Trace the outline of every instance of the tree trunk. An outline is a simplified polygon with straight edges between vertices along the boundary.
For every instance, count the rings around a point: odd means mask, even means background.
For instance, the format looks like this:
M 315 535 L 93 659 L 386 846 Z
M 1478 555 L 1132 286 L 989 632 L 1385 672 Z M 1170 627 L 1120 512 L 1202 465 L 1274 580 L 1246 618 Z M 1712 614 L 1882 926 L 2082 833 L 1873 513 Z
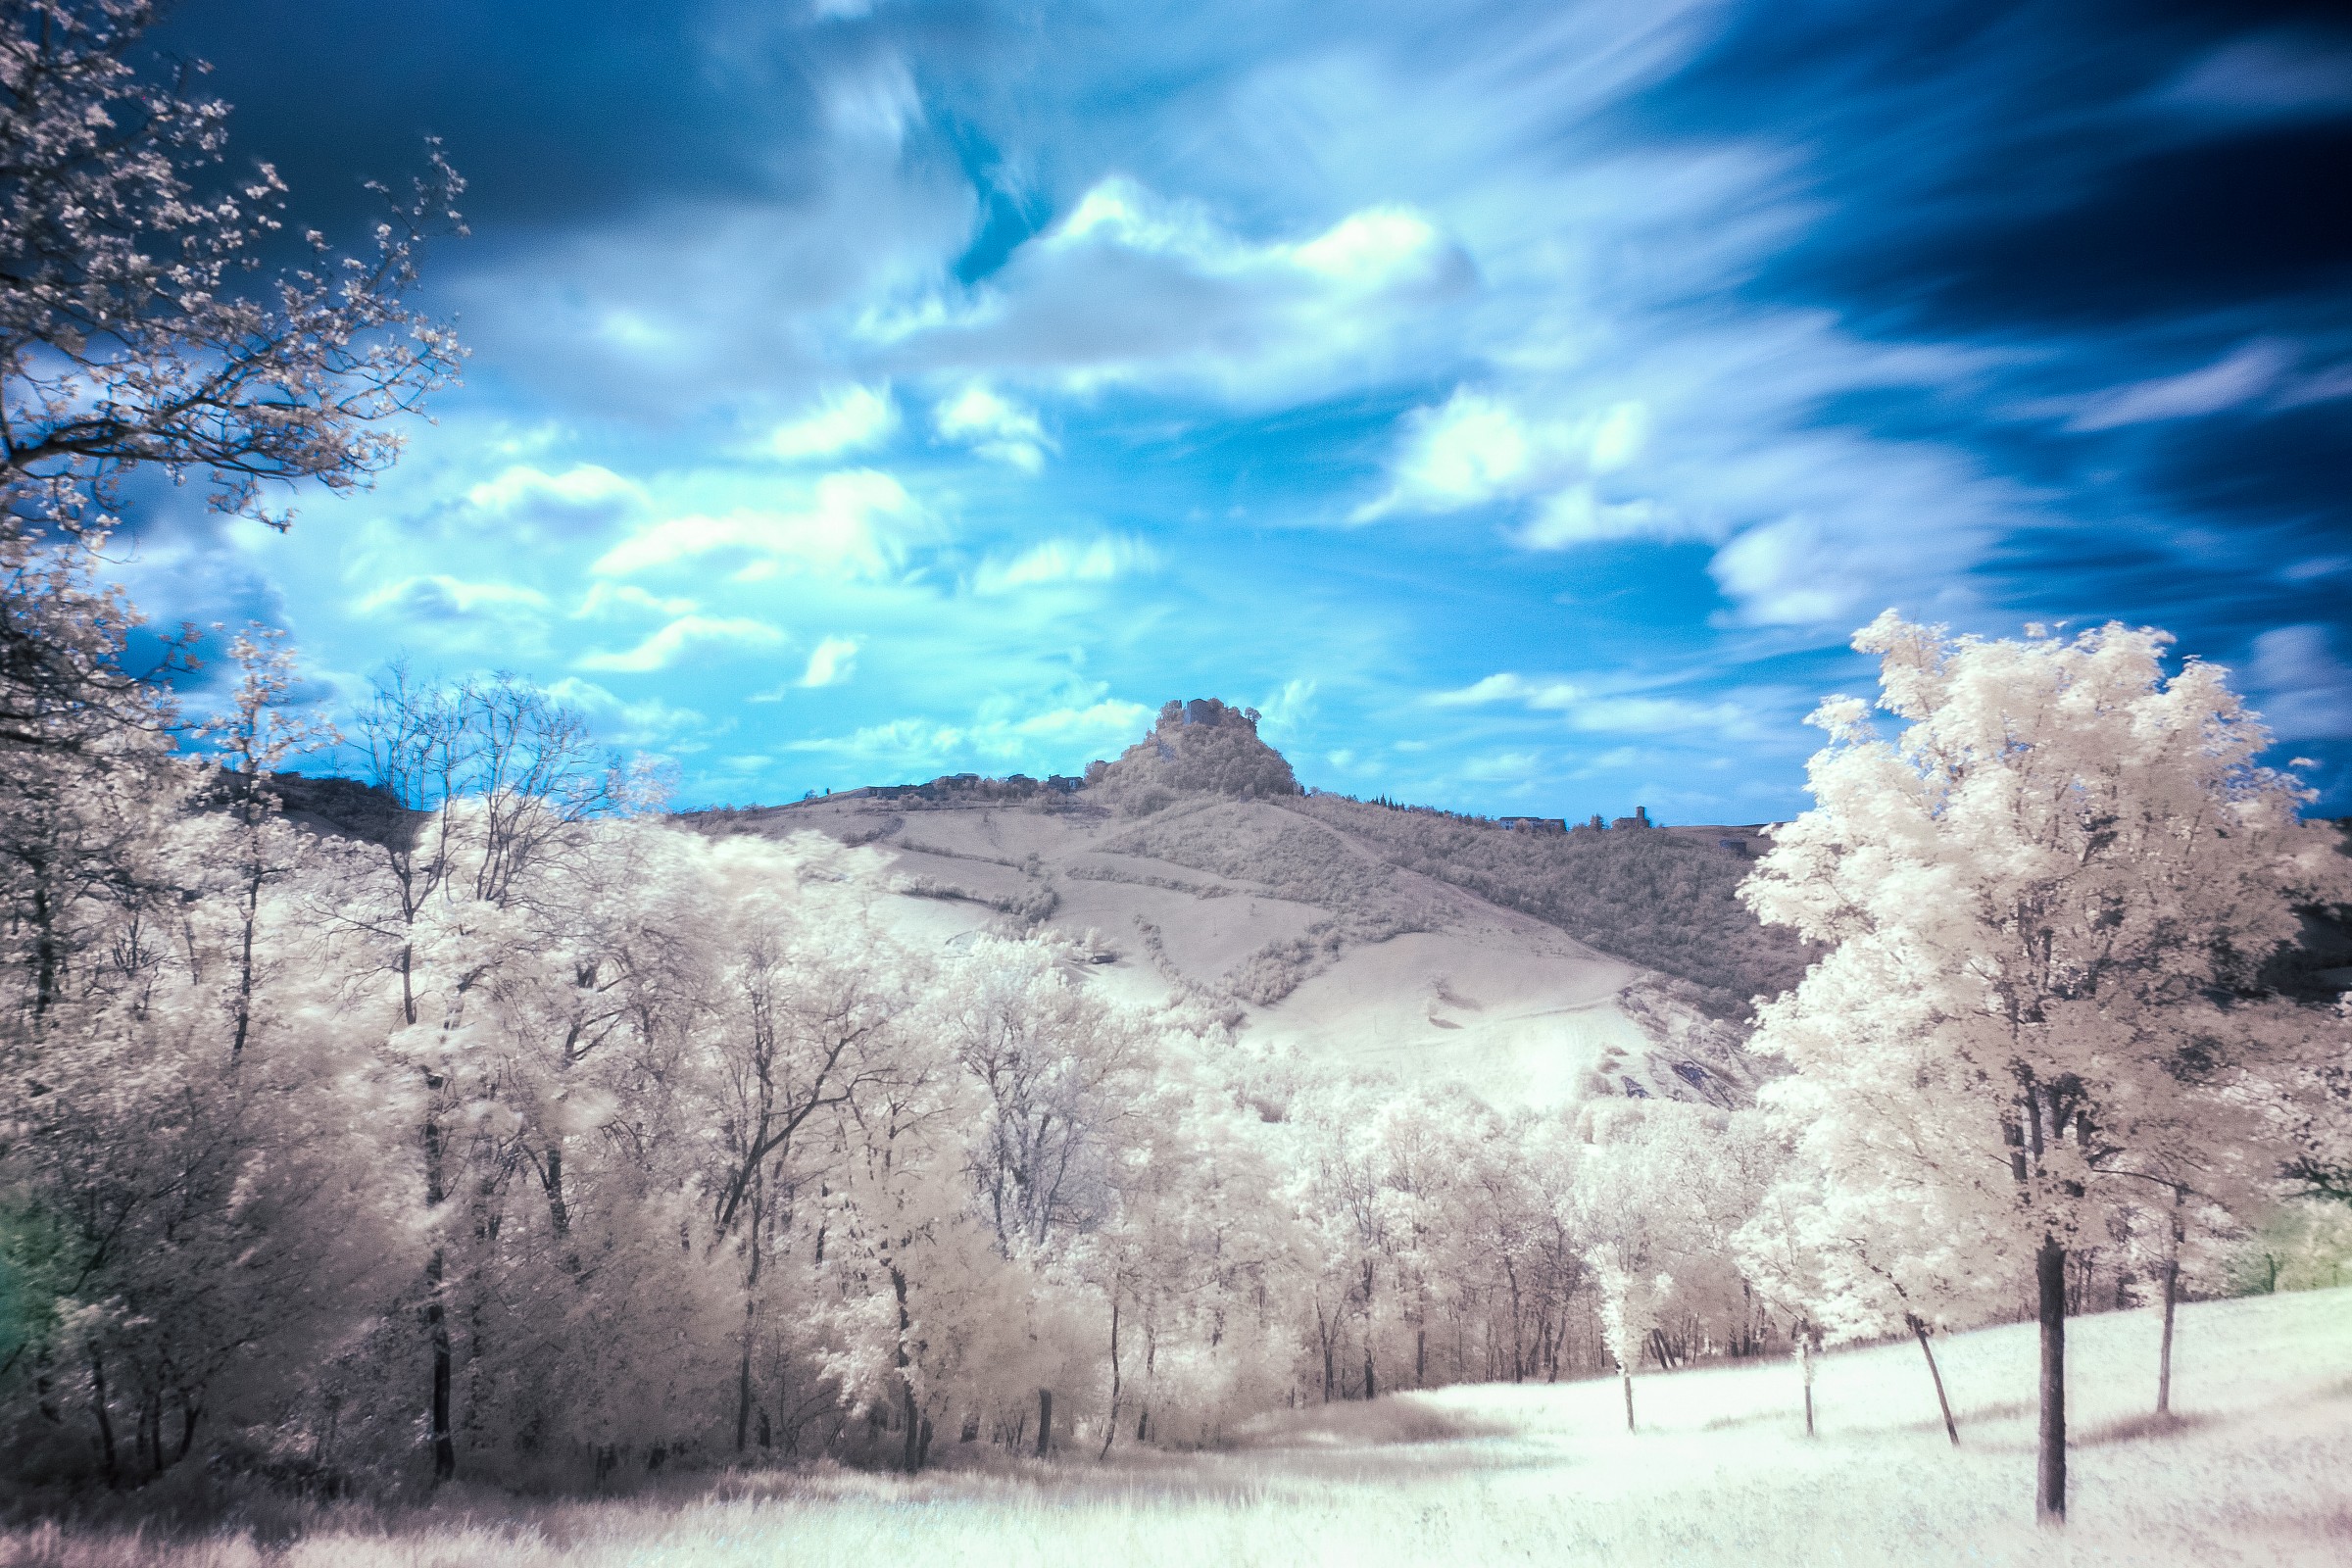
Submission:
M 1119 1356 L 1120 1297 L 1115 1280 L 1111 1294 L 1110 1345 L 1111 1393 L 1102 1446 L 1098 1457 L 1100 1462 L 1108 1456 L 1117 1428 L 1121 1392 L 1121 1372 Z
M 1951 1445 L 1956 1447 L 1960 1445 L 1956 1425 L 1933 1351 L 1926 1323 L 1915 1314 L 1907 1314 L 1907 1321 L 1917 1338 L 1927 1361 L 1942 1417 Z
M 1936 1386 L 1936 1407 L 1942 1411 L 1942 1434 L 1952 1439 L 1952 1448 L 1959 1448 L 1959 1422 L 1952 1421 L 1952 1403 L 1942 1391 L 1942 1374 L 1936 1366 L 1936 1348 L 1927 1342 L 1927 1320 L 1915 1312 L 1907 1312 L 1902 1318 L 1919 1339 L 1919 1354 L 1927 1357 L 1927 1374 Z
M 432 1355 L 430 1415 L 435 1483 L 451 1480 L 456 1470 L 451 1418 L 452 1371 L 451 1347 L 445 1308 L 445 1253 L 436 1236 L 427 1266 L 427 1299 L 425 1316 Z M 424 1076 L 428 1099 L 423 1134 L 426 1155 L 426 1205 L 428 1216 L 435 1214 L 446 1200 L 443 1136 L 434 1101 L 445 1082 L 439 1075 L 428 1071 Z M 414 999 L 404 995 L 404 1003 L 414 1023 Z M 404 950 L 404 988 L 407 980 L 406 954 Z
M 738 1387 L 738 1408 L 735 1425 L 735 1448 L 739 1455 L 747 1451 L 753 1397 L 752 1362 L 755 1328 L 755 1304 L 747 1298 L 743 1346 L 740 1352 Z
M 1631 1434 L 1636 1431 L 1634 1397 L 1630 1369 L 1621 1359 L 1618 1364 L 1623 1387 L 1627 1431 Z
M 903 1450 L 903 1470 L 910 1475 L 919 1471 L 923 1462 L 925 1446 L 921 1439 L 922 1423 L 911 1379 L 902 1373 L 902 1407 L 905 1423 Z
M 426 1318 L 432 1352 L 430 1422 L 434 1455 L 434 1478 L 437 1483 L 453 1479 L 455 1470 L 454 1440 L 452 1428 L 452 1353 L 443 1298 L 444 1258 L 441 1248 L 434 1248 L 427 1266 L 428 1296 Z
M 2049 1527 L 2063 1526 L 2066 1510 L 2065 1325 L 2067 1250 L 2054 1240 L 2045 1239 L 2036 1258 L 2040 1351 L 2039 1422 L 2036 1501 L 2037 1522 Z
M 117 1484 L 118 1464 L 115 1439 L 108 1406 L 108 1396 L 100 1356 L 93 1346 L 89 1353 L 94 1395 L 93 1402 L 96 1421 L 102 1441 L 102 1451 L 107 1485 L 111 1488 Z
M 1799 1325 L 1797 1332 L 1797 1346 L 1802 1383 L 1806 1434 L 1808 1438 L 1816 1437 L 1813 1391 L 1814 1369 L 1811 1354 L 1811 1338 L 1808 1326 Z
M 1038 1394 L 1040 1426 L 1036 1441 L 1035 1453 L 1038 1458 L 1047 1457 L 1051 1451 L 1053 1396 L 1051 1390 L 1040 1389 Z
M 1367 1335 L 1364 1346 L 1364 1360 L 1363 1365 L 1364 1375 L 1363 1396 L 1368 1402 L 1376 1397 L 1376 1385 L 1373 1347 L 1369 1335 L 1369 1325 L 1367 1325 Z
M 2162 1321 L 2156 1411 L 2157 1415 L 2169 1415 L 2172 1366 L 2180 1249 L 2183 1238 L 2183 1228 L 2180 1207 L 2182 1195 L 2176 1190 L 2174 1210 L 2171 1215 L 2168 1253 L 2163 1270 Z

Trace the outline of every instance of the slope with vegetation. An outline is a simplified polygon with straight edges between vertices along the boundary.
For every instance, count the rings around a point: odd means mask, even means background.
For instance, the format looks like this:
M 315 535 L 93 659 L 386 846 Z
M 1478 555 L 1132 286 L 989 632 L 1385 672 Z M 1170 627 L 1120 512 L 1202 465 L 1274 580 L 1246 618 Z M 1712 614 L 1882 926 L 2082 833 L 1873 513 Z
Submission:
M 1711 1016 L 1732 1021 L 1748 1017 L 1753 998 L 1774 996 L 1794 985 L 1817 951 L 1784 928 L 1766 927 L 1737 900 L 1737 890 L 1753 863 L 1707 843 L 1652 830 L 1625 829 L 1571 836 L 1506 832 L 1488 822 L 1432 811 L 1404 809 L 1319 793 L 1298 802 L 1294 808 L 1348 831 L 1396 864 L 1553 924 L 1593 948 L 1685 982 L 1689 1000 Z

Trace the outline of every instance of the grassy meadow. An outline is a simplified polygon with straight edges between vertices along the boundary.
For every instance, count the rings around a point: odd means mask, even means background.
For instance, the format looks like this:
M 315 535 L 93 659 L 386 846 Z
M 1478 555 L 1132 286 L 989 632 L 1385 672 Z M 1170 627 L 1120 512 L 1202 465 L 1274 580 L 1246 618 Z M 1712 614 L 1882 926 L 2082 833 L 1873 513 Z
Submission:
M 382 1509 L 353 1505 L 261 1516 L 197 1538 L 105 1527 L 19 1529 L 0 1543 L 10 1564 L 421 1568 L 495 1563 L 523 1568 L 802 1568 L 901 1563 L 1154 1568 L 1196 1564 L 1673 1563 L 2336 1564 L 2352 1558 L 2352 1288 L 2194 1304 L 2181 1311 L 2174 1420 L 2151 1417 L 2156 1321 L 2146 1310 L 2075 1319 L 2069 1341 L 2075 1437 L 2073 1521 L 2059 1538 L 2034 1530 L 2032 1506 L 2034 1332 L 2028 1324 L 1956 1337 L 1938 1347 L 1961 1425 L 1961 1447 L 1947 1445 L 1916 1345 L 1904 1343 L 1833 1353 L 1818 1363 L 1818 1437 L 1803 1437 L 1796 1370 L 1786 1362 L 1706 1368 L 1637 1380 L 1638 1433 L 1627 1435 L 1617 1384 L 1466 1387 L 1266 1418 L 1215 1452 L 1076 1452 L 1043 1463 L 950 1447 L 946 1466 L 915 1480 L 836 1470 L 678 1477 L 666 1489 L 605 1501 L 539 1503 L 454 1490 L 429 1508 Z

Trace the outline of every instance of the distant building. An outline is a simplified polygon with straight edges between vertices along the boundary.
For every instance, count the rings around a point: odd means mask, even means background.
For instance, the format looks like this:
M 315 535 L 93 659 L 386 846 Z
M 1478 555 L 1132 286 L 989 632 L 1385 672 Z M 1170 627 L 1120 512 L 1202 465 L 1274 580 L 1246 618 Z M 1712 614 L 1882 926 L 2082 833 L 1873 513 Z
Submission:
M 1529 816 L 1503 816 L 1495 819 L 1498 825 L 1508 831 L 1547 835 L 1565 835 L 1568 830 L 1565 820 Z
M 1082 778 L 1064 775 L 1051 775 L 1045 781 L 1045 789 L 1065 794 L 1074 794 L 1083 788 L 1085 782 Z
M 1613 829 L 1647 829 L 1655 826 L 1647 816 L 1645 807 L 1638 806 L 1634 816 L 1617 818 L 1610 824 Z

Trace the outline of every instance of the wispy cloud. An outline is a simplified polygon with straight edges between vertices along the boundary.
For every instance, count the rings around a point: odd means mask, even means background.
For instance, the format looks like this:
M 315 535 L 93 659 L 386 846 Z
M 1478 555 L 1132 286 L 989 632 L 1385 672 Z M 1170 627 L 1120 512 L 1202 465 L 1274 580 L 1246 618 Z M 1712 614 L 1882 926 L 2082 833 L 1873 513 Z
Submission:
M 665 669 L 690 651 L 720 655 L 749 653 L 774 647 L 785 641 L 783 633 L 771 625 L 751 618 L 686 615 L 670 622 L 628 651 L 591 652 L 576 660 L 576 667 L 586 670 L 644 673 Z
M 1252 241 L 1234 232 L 1199 202 L 1164 197 L 1129 175 L 1112 175 L 1084 192 L 1058 223 L 1020 250 L 1002 271 L 966 296 L 936 292 L 913 304 L 876 310 L 861 324 L 861 333 L 894 363 L 934 369 L 975 369 L 1079 391 L 1109 386 L 1187 388 L 1255 404 L 1335 386 L 1388 360 L 1435 308 L 1463 290 L 1470 276 L 1463 255 L 1425 215 L 1392 203 L 1369 206 L 1297 240 Z
M 868 450 L 886 442 L 900 426 L 900 415 L 887 383 L 877 387 L 854 385 L 829 392 L 817 407 L 774 428 L 763 445 L 769 454 L 787 461 L 824 460 Z
M 418 620 L 452 619 L 479 616 L 507 617 L 518 612 L 539 612 L 550 608 L 546 595 L 532 588 L 496 582 L 467 582 L 445 573 L 415 575 L 377 589 L 362 598 L 354 607 L 361 614 L 390 615 Z
M 870 778 L 925 776 L 978 763 L 1000 770 L 1075 770 L 1091 758 L 1115 755 L 1149 727 L 1152 710 L 1137 703 L 1099 697 L 1065 702 L 1028 710 L 998 701 L 968 719 L 949 722 L 911 716 L 861 727 L 844 736 L 802 739 L 788 743 L 788 751 L 824 755 L 866 770 Z
M 984 562 L 973 576 L 973 592 L 985 596 L 997 596 L 1034 587 L 1066 582 L 1106 583 L 1135 570 L 1148 569 L 1156 563 L 1156 554 L 1144 544 L 1122 538 L 1101 538 L 1090 541 L 1048 540 L 1009 560 Z
M 975 382 L 940 403 L 934 411 L 934 428 L 943 439 L 968 446 L 978 455 L 1035 474 L 1042 468 L 1047 452 L 1055 448 L 1035 412 Z
M 860 646 L 858 638 L 825 637 L 812 651 L 798 684 L 805 688 L 819 688 L 847 683 L 854 674 L 856 658 Z
M 919 514 L 913 500 L 895 477 L 872 468 L 827 474 L 816 482 L 806 507 L 790 511 L 738 510 L 721 515 L 692 514 L 662 518 L 637 530 L 595 561 L 589 569 L 600 575 L 621 576 L 674 566 L 715 554 L 739 558 L 739 575 L 767 576 L 790 564 L 823 570 L 873 575 L 886 571 L 902 552 L 901 528 Z
M 2105 430 L 2122 426 L 2196 417 L 2243 407 L 2275 388 L 2293 360 L 2285 346 L 2271 342 L 2248 343 L 2222 359 L 2199 369 L 2124 386 L 2083 399 L 2068 427 L 2082 431 Z
M 1508 704 L 1535 713 L 1557 713 L 1573 730 L 1595 733 L 1739 736 L 1757 733 L 1760 715 L 1753 701 L 1740 695 L 1712 698 L 1662 696 L 1625 688 L 1623 680 L 1579 681 L 1503 672 L 1488 676 L 1466 687 L 1429 694 L 1422 700 L 1426 706 L 1442 709 L 1477 709 Z
M 2244 683 L 2253 694 L 2272 732 L 2283 741 L 2352 740 L 2352 669 L 2332 651 L 2328 627 L 2317 624 L 2295 624 L 2264 632 L 2255 638 Z

